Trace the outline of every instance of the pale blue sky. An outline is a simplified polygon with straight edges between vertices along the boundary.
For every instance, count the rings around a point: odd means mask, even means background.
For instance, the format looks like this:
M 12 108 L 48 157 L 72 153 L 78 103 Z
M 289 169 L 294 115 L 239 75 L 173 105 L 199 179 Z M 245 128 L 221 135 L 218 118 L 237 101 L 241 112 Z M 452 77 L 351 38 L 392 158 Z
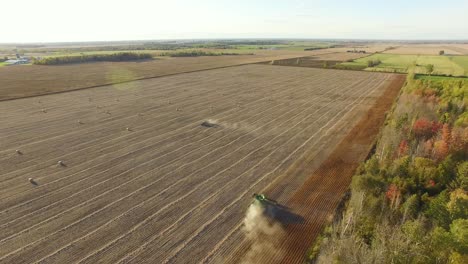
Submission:
M 149 39 L 198 38 L 323 38 L 368 39 L 468 39 L 468 1 L 454 0 L 439 1 L 429 0 L 407 0 L 379 1 L 361 0 L 353 1 L 319 0 L 302 1 L 294 0 L 200 0 L 196 1 L 158 0 L 0 0 L 1 19 L 0 30 L 0 42 L 35 42 Z

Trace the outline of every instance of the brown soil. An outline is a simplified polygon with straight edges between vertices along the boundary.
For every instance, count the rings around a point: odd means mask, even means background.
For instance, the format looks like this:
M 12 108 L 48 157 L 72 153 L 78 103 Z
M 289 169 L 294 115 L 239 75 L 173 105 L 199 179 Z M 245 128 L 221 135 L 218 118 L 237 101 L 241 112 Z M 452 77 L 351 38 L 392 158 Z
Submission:
M 349 186 L 354 171 L 369 153 L 374 141 L 385 118 L 385 113 L 391 106 L 405 80 L 405 75 L 394 75 L 392 81 L 386 85 L 384 93 L 375 100 L 368 100 L 369 107 L 361 107 L 362 114 L 352 116 L 338 129 L 332 130 L 333 137 L 320 139 L 318 149 L 310 149 L 307 155 L 297 159 L 285 172 L 274 180 L 264 191 L 268 197 L 277 200 L 288 208 L 291 217 L 284 226 L 284 234 L 279 238 L 273 237 L 264 240 L 281 240 L 282 242 L 266 252 L 258 253 L 255 259 L 244 260 L 244 256 L 250 254 L 254 249 L 253 243 L 244 238 L 242 232 L 231 234 L 232 238 L 226 240 L 225 244 L 234 243 L 230 248 L 231 252 L 225 252 L 226 256 L 219 252 L 218 257 L 211 260 L 232 263 L 244 262 L 249 263 L 304 263 L 307 251 L 322 229 L 324 224 L 331 219 L 338 205 Z M 299 180 L 303 175 L 307 175 L 303 181 Z M 296 223 L 294 219 L 303 219 Z M 301 185 L 296 185 L 299 181 Z
M 0 68 L 0 101 L 34 96 L 107 85 L 145 79 L 203 70 L 227 67 L 273 60 L 305 56 L 310 53 L 316 55 L 325 53 L 336 52 L 335 48 L 313 51 L 260 51 L 253 55 L 221 56 L 170 58 L 161 58 L 149 61 L 131 62 L 102 62 L 66 65 L 44 66 L 37 65 L 17 66 L 6 66 Z
M 321 231 L 323 226 L 331 216 L 345 193 L 350 183 L 353 174 L 360 162 L 362 162 L 368 154 L 381 127 L 385 119 L 385 112 L 389 110 L 395 98 L 399 92 L 405 80 L 405 76 L 401 75 L 394 79 L 385 92 L 368 112 L 335 149 L 331 155 L 321 165 L 304 184 L 289 200 L 287 205 L 297 209 L 305 216 L 313 216 L 305 221 L 305 223 L 296 225 L 288 225 L 287 230 L 288 235 L 284 243 L 287 254 L 279 263 L 302 263 L 304 260 L 304 254 Z M 297 168 L 294 170 L 301 170 L 301 168 Z
M 216 257 L 230 255 L 245 237 L 240 228 L 252 194 L 272 191 L 274 199 L 283 204 L 289 202 L 309 223 L 299 230 L 307 231 L 313 223 L 322 224 L 326 218 L 306 214 L 315 208 L 325 208 L 324 213 L 331 212 L 348 183 L 349 177 L 316 179 L 320 189 L 331 191 L 335 182 L 340 190 L 327 199 L 319 192 L 317 202 L 308 198 L 313 178 L 301 187 L 320 164 L 322 158 L 311 160 L 313 156 L 327 156 L 383 93 L 387 85 L 396 75 L 390 74 L 261 65 L 246 65 L 236 67 L 196 72 L 63 93 L 0 102 L 0 143 L 0 231 L 0 263 L 75 263 L 118 263 L 122 260 L 134 263 L 188 263 L 198 261 L 216 262 Z M 310 237 L 300 239 L 297 253 L 291 252 L 291 260 L 297 260 L 304 255 L 303 248 L 310 244 Z M 210 128 L 200 125 L 206 121 L 220 126 Z M 241 254 L 232 256 L 237 261 L 242 258 Z M 382 115 L 383 110 L 374 115 Z

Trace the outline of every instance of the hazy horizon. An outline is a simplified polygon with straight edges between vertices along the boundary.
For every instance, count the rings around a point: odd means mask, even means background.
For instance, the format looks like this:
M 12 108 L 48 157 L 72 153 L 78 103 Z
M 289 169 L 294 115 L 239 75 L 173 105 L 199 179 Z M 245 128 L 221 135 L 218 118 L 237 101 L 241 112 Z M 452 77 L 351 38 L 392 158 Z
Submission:
M 353 40 L 374 40 L 393 41 L 397 40 L 430 41 L 468 40 L 468 18 L 465 14 L 468 9 L 468 2 L 456 0 L 440 1 L 424 1 L 418 0 L 410 2 L 399 0 L 388 3 L 377 3 L 367 0 L 362 0 L 343 3 L 337 0 L 297 1 L 250 1 L 242 0 L 233 2 L 208 0 L 200 1 L 164 1 L 136 0 L 130 1 L 112 0 L 89 0 L 73 1 L 45 0 L 37 1 L 28 0 L 19 2 L 11 1 L 2 4 L 4 25 L 0 35 L 0 43 L 98 42 L 191 39 L 320 39 Z
M 231 38 L 227 37 L 225 38 L 184 38 L 162 39 L 132 39 L 110 40 L 99 40 L 77 41 L 51 41 L 43 42 L 37 41 L 15 42 L 0 42 L 0 45 L 16 45 L 53 44 L 58 45 L 63 44 L 65 45 L 70 44 L 84 44 L 113 43 L 117 44 L 124 43 L 131 43 L 156 42 L 187 41 L 219 41 L 242 40 L 271 40 L 286 41 L 290 40 L 303 41 L 321 41 L 325 42 L 329 41 L 344 42 L 371 42 L 394 43 L 399 43 L 403 42 L 412 43 L 421 43 L 428 44 L 447 43 L 451 42 L 456 43 L 464 43 L 468 42 L 468 38 L 464 39 L 373 39 L 329 38 L 283 38 L 279 37 L 275 38 L 254 38 L 256 37 L 248 38 Z

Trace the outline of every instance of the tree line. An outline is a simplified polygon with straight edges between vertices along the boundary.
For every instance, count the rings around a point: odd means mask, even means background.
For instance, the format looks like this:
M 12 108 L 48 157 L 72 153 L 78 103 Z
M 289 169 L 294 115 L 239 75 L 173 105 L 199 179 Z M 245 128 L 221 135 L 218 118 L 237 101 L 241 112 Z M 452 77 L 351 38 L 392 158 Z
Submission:
M 311 252 L 311 257 L 320 263 L 468 263 L 468 97 L 468 80 L 446 78 L 440 79 L 415 79 L 409 73 L 407 83 L 381 133 L 375 152 L 370 159 L 361 165 L 352 181 L 347 207 L 340 219 L 327 228 Z
M 33 64 L 40 65 L 52 65 L 69 64 L 91 62 L 105 62 L 103 61 L 112 62 L 128 61 L 143 60 L 152 59 L 152 55 L 148 53 L 121 52 L 123 53 L 103 54 L 84 55 L 70 56 L 48 57 L 37 59 L 33 59 Z
M 244 53 L 242 54 L 238 53 L 214 52 L 209 52 L 197 50 L 192 50 L 194 51 L 187 51 L 171 52 L 161 53 L 160 56 L 179 57 L 190 57 L 209 56 L 225 56 L 244 55 L 254 55 L 251 53 Z

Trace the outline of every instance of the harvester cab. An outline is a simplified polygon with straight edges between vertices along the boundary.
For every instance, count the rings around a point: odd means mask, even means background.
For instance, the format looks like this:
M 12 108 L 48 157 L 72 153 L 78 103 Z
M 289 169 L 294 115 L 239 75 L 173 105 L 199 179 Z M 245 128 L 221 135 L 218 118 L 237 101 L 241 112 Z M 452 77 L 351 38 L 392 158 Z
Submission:
M 258 202 L 259 204 L 264 206 L 269 205 L 277 205 L 277 202 L 268 198 L 263 194 L 259 194 L 255 193 L 253 195 L 254 200 L 253 203 Z

